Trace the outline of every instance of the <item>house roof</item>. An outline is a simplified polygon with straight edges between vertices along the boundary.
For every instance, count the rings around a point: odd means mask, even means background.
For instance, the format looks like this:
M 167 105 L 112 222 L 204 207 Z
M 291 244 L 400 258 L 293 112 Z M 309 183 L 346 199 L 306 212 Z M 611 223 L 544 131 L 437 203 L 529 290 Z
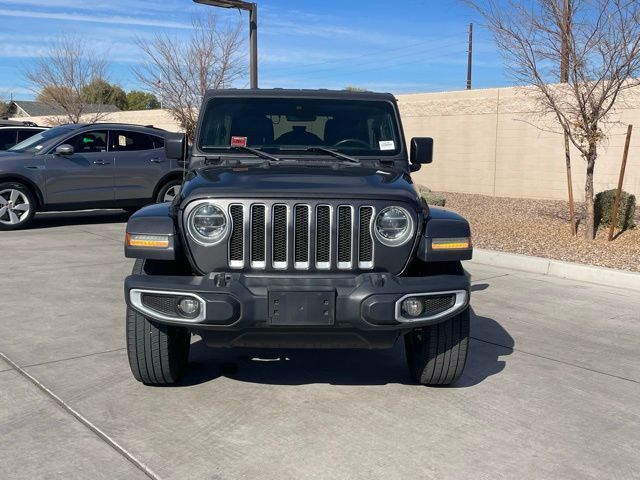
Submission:
M 27 101 L 17 100 L 12 102 L 13 105 L 24 112 L 26 116 L 49 116 L 64 115 L 64 111 L 59 107 L 58 107 L 35 101 Z M 90 104 L 85 106 L 84 113 L 89 114 L 103 112 L 108 113 L 121 111 L 120 109 L 113 105 L 106 104 L 102 105 Z

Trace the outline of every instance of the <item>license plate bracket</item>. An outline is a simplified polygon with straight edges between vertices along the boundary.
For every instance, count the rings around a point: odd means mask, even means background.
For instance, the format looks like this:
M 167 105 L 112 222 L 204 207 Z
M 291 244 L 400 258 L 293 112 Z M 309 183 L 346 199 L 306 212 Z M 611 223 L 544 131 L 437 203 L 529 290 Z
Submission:
M 269 292 L 268 298 L 269 304 L 269 314 L 270 324 L 274 325 L 295 326 L 318 325 L 332 325 L 335 320 L 335 290 L 315 291 L 298 291 L 274 290 Z

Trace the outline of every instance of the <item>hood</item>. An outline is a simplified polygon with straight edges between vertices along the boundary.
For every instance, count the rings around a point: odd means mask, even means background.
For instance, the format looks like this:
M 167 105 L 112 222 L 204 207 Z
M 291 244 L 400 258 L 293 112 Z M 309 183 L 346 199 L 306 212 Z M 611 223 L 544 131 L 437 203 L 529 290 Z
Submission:
M 183 199 L 188 198 L 221 197 L 246 198 L 336 198 L 341 199 L 356 198 L 401 200 L 409 203 L 420 204 L 419 196 L 409 175 L 404 172 L 392 170 L 384 170 L 364 165 L 353 166 L 293 165 L 273 165 L 267 166 L 215 167 L 205 168 L 193 171 L 188 177 L 181 193 Z

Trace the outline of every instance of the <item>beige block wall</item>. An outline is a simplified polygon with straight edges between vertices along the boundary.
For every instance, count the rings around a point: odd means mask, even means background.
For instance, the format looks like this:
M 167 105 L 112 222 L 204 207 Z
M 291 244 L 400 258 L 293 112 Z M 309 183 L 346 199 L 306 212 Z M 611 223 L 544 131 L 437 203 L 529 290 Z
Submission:
M 562 135 L 539 129 L 531 123 L 556 130 L 553 120 L 542 123 L 532 100 L 523 89 L 502 88 L 494 89 L 419 94 L 397 95 L 407 139 L 416 136 L 432 136 L 436 142 L 434 163 L 413 174 L 415 181 L 436 190 L 474 193 L 497 196 L 550 199 L 567 199 L 567 191 L 563 140 Z M 626 125 L 630 123 L 637 127 L 632 139 L 624 186 L 625 191 L 640 195 L 640 88 L 628 94 L 626 100 L 613 119 L 620 123 L 611 127 L 609 140 L 601 149 L 595 172 L 595 191 L 616 187 L 625 138 Z M 111 114 L 103 120 L 144 125 L 150 124 L 172 131 L 180 131 L 179 127 L 167 111 L 159 110 L 118 112 Z M 576 199 L 584 199 L 585 162 L 572 147 L 573 186 Z M 32 117 L 27 119 L 45 125 L 51 119 Z
M 535 104 L 522 88 L 495 89 L 404 95 L 398 95 L 407 140 L 414 136 L 432 136 L 435 141 L 434 163 L 413 174 L 415 181 L 436 190 L 483 194 L 496 196 L 549 199 L 567 199 L 567 191 L 563 136 L 547 130 L 558 130 L 552 119 L 545 119 L 536 112 Z M 615 124 L 609 127 L 609 140 L 602 146 L 595 171 L 595 190 L 599 191 L 617 186 L 627 124 L 636 124 L 636 130 L 631 143 L 624 185 L 625 191 L 640 195 L 640 89 L 631 92 L 614 116 Z M 573 189 L 577 200 L 584 200 L 585 162 L 572 146 Z
M 150 125 L 172 131 L 180 131 L 179 126 L 167 110 L 155 109 L 157 110 L 147 110 L 112 112 L 98 122 L 112 122 L 133 124 L 140 125 Z M 26 120 L 34 122 L 40 125 L 50 126 L 56 123 L 54 118 L 48 117 L 18 117 L 11 120 Z

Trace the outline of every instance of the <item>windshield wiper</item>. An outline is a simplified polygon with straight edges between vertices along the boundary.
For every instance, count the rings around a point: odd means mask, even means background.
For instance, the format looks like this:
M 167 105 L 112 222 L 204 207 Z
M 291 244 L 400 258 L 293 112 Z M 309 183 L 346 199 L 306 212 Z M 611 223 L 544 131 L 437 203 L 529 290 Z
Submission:
M 266 159 L 274 161 L 280 161 L 281 159 L 255 148 L 248 147 L 244 146 L 231 146 L 205 145 L 200 148 L 204 149 L 208 149 L 235 150 L 245 151 L 250 153 L 260 158 Z
M 296 150 L 308 152 L 318 152 L 325 153 L 334 157 L 340 159 L 349 163 L 357 164 L 361 163 L 359 159 L 347 155 L 328 148 L 316 146 L 312 146 L 310 147 L 283 149 L 281 147 L 281 151 L 292 150 Z
M 235 150 L 239 150 L 249 152 L 258 157 L 274 161 L 280 161 L 281 159 L 277 157 L 257 149 L 249 147 L 243 146 L 232 146 L 228 149 Z

